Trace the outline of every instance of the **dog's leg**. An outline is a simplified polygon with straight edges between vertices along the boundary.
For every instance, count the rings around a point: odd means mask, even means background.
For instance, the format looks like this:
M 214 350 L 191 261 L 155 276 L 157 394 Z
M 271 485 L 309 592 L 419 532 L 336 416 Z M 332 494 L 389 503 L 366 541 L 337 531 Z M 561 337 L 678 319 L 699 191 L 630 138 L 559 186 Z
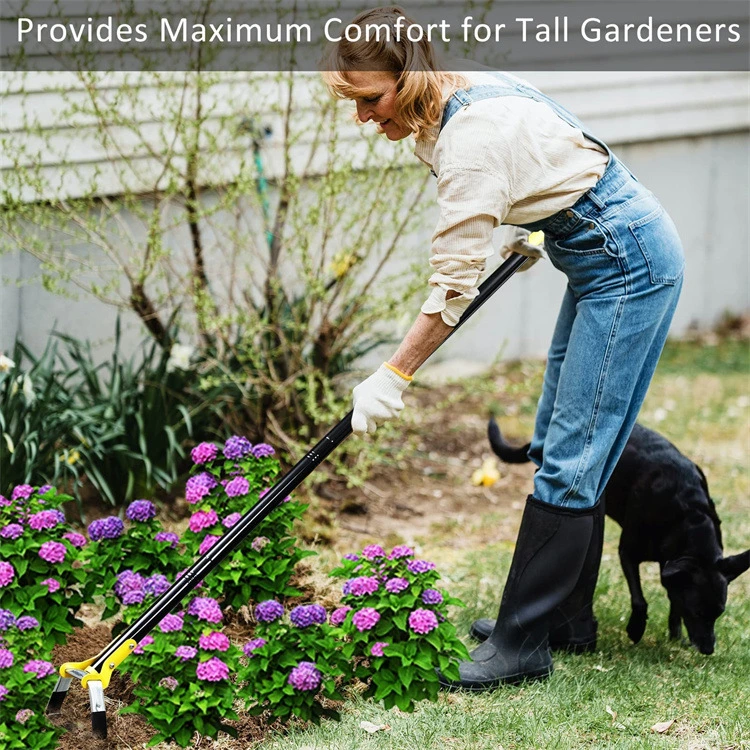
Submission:
M 677 640 L 681 638 L 682 634 L 682 618 L 676 602 L 672 600 L 672 596 L 668 593 L 670 604 L 670 608 L 668 620 L 669 636 L 671 640 Z
M 647 604 L 642 591 L 639 573 L 639 563 L 627 553 L 627 549 L 620 543 L 619 552 L 621 566 L 629 588 L 631 599 L 631 615 L 626 628 L 627 634 L 634 643 L 638 643 L 644 634 L 647 620 Z

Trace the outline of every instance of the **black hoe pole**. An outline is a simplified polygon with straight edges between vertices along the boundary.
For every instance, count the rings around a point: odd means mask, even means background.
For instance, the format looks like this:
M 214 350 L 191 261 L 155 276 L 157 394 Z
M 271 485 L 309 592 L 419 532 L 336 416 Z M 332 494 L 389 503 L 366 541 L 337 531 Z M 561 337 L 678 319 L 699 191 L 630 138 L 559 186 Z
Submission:
M 97 655 L 85 661 L 64 663 L 60 668 L 58 681 L 47 706 L 47 714 L 58 713 L 73 678 L 81 680 L 82 687 L 88 688 L 92 715 L 92 729 L 97 736 L 106 737 L 107 729 L 103 690 L 108 686 L 112 673 L 146 635 L 169 613 L 179 608 L 186 595 L 244 541 L 247 536 L 336 448 L 351 434 L 351 410 L 241 518 L 213 547 L 200 557 L 131 625 Z M 465 311 L 450 335 L 465 323 L 528 259 L 524 256 L 514 253 L 480 285 L 477 296 Z

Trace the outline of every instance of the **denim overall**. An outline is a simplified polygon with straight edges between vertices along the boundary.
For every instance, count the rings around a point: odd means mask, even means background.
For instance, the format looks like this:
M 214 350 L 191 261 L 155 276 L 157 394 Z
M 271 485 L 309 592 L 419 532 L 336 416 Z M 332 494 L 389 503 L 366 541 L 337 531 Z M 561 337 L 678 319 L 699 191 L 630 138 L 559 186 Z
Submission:
M 652 193 L 640 184 L 604 143 L 590 135 L 573 115 L 536 89 L 495 72 L 499 85 L 479 85 L 455 92 L 445 106 L 440 130 L 462 108 L 482 99 L 503 96 L 522 96 L 548 104 L 562 120 L 580 129 L 586 137 L 606 149 L 610 160 L 600 180 L 568 209 L 522 227 L 531 231 L 544 230 L 546 252 L 554 267 L 566 274 L 568 281 L 548 355 L 542 393 L 538 403 L 534 433 L 528 456 L 539 467 L 534 480 L 534 497 L 546 503 L 578 509 L 592 507 L 603 492 L 630 435 L 664 345 L 682 285 L 684 258 L 681 242 L 673 222 Z

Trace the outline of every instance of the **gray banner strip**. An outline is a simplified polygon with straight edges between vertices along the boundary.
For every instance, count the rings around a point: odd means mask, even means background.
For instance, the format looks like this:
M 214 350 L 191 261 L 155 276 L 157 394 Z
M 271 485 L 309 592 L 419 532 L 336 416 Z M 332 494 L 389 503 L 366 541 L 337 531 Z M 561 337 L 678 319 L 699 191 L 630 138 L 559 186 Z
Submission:
M 106 71 L 163 70 L 251 71 L 318 70 L 325 48 L 343 36 L 390 34 L 394 40 L 417 41 L 427 36 L 446 58 L 468 58 L 484 65 L 507 70 L 677 71 L 750 69 L 750 3 L 744 0 L 595 0 L 488 2 L 477 0 L 402 3 L 405 12 L 416 22 L 362 29 L 349 23 L 358 12 L 372 7 L 351 2 L 188 0 L 154 3 L 141 0 L 4 0 L 0 13 L 0 63 L 5 71 L 91 70 Z

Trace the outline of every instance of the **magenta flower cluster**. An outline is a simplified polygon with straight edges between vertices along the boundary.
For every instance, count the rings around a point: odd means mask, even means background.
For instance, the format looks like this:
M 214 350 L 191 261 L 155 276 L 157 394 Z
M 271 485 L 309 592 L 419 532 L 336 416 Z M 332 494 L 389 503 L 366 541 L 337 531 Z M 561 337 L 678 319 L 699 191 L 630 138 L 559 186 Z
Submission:
M 20 524 L 14 523 L 10 523 L 2 528 L 0 531 L 0 537 L 9 539 L 14 540 L 20 537 L 23 533 L 23 528 Z
M 343 586 L 343 591 L 344 595 L 362 596 L 374 593 L 379 587 L 379 583 L 377 579 L 373 577 L 364 576 L 352 579 L 345 582 Z
M 408 580 L 403 578 L 397 577 L 398 578 L 393 578 L 386 581 L 385 586 L 386 590 L 390 593 L 399 593 L 407 589 L 410 585 Z
M 283 616 L 284 612 L 283 606 L 277 600 L 266 600 L 256 605 L 254 612 L 256 619 L 260 622 L 264 622 L 269 623 L 279 619 Z
M 370 652 L 371 656 L 380 657 L 384 656 L 384 650 L 389 644 L 386 642 L 375 642 L 372 646 Z
M 396 545 L 392 550 L 388 557 L 389 560 L 399 559 L 408 557 L 412 557 L 414 554 L 414 550 L 406 545 Z
M 426 634 L 435 629 L 438 625 L 437 617 L 433 611 L 419 608 L 413 611 L 408 618 L 409 627 L 415 632 L 419 634 Z
M 345 621 L 347 614 L 352 610 L 352 606 L 346 605 L 338 608 L 332 612 L 330 619 L 332 625 L 337 626 L 341 625 Z
M 31 660 L 23 668 L 23 673 L 34 673 L 38 679 L 42 679 L 55 673 L 55 668 L 50 662 L 42 660 Z
M 211 658 L 198 664 L 196 670 L 196 674 L 199 679 L 211 682 L 218 682 L 229 678 L 229 669 L 226 663 L 216 657 Z
M 191 601 L 187 611 L 191 615 L 196 617 L 200 620 L 214 624 L 219 624 L 222 620 L 222 613 L 219 604 L 215 599 L 211 598 L 196 597 Z
M 0 587 L 4 587 L 10 584 L 15 579 L 15 568 L 11 563 L 4 561 L 0 561 Z
M 175 652 L 175 656 L 182 661 L 188 661 L 196 657 L 197 653 L 197 649 L 193 647 L 184 645 L 178 647 Z
M 407 568 L 409 572 L 415 574 L 419 574 L 427 572 L 436 568 L 434 563 L 422 560 L 410 560 L 407 564 Z
M 28 524 L 30 528 L 37 531 L 53 529 L 65 520 L 61 512 L 54 510 L 43 510 L 31 515 L 28 519 Z
M 49 563 L 59 563 L 64 561 L 67 551 L 65 545 L 59 542 L 49 541 L 42 544 L 38 552 L 39 557 Z
M 292 685 L 296 690 L 303 691 L 313 691 L 318 689 L 322 680 L 322 675 L 313 662 L 302 661 L 295 667 L 291 671 L 288 678 L 288 684 Z
M 252 640 L 245 644 L 243 648 L 243 652 L 248 658 L 252 658 L 255 652 L 267 644 L 266 640 L 262 638 L 257 638 Z
M 236 436 L 236 435 L 227 439 L 223 449 L 223 455 L 230 460 L 237 460 L 242 458 L 251 452 L 253 446 L 247 438 L 243 436 Z
M 181 631 L 184 626 L 183 618 L 177 614 L 169 613 L 159 622 L 159 628 L 162 633 L 177 632 Z
M 63 535 L 63 539 L 65 539 L 70 542 L 73 547 L 80 548 L 84 547 L 87 543 L 86 537 L 80 533 L 74 532 L 68 532 Z
M 261 443 L 256 445 L 252 448 L 252 452 L 254 456 L 258 459 L 268 457 L 275 455 L 275 451 L 271 445 L 265 443 Z
M 119 574 L 114 587 L 115 594 L 125 606 L 129 606 L 142 603 L 148 596 L 158 597 L 168 589 L 170 585 L 168 579 L 162 574 L 157 574 L 147 577 L 128 569 Z
M 242 476 L 237 476 L 228 482 L 225 486 L 225 491 L 228 497 L 239 497 L 247 495 L 251 489 L 248 480 Z
M 380 621 L 381 615 L 377 610 L 371 607 L 365 607 L 355 612 L 353 616 L 352 621 L 357 630 L 361 632 L 364 632 L 373 628 Z
M 218 522 L 218 517 L 216 513 L 213 509 L 208 510 L 200 510 L 191 515 L 189 522 L 189 529 L 195 533 L 198 533 L 217 524 Z
M 219 484 L 212 475 L 206 472 L 203 472 L 189 478 L 186 483 L 185 498 L 188 503 L 193 504 L 200 502 L 205 497 Z
M 230 642 L 227 636 L 223 633 L 216 631 L 201 635 L 199 639 L 199 646 L 202 650 L 209 651 L 215 650 L 223 652 L 229 650 Z
M 194 464 L 199 465 L 212 461 L 216 458 L 218 451 L 215 444 L 208 442 L 203 442 L 193 448 L 191 452 L 191 457 Z
M 176 548 L 179 542 L 179 537 L 177 534 L 170 532 L 157 532 L 154 536 L 155 541 L 168 543 L 171 548 Z

